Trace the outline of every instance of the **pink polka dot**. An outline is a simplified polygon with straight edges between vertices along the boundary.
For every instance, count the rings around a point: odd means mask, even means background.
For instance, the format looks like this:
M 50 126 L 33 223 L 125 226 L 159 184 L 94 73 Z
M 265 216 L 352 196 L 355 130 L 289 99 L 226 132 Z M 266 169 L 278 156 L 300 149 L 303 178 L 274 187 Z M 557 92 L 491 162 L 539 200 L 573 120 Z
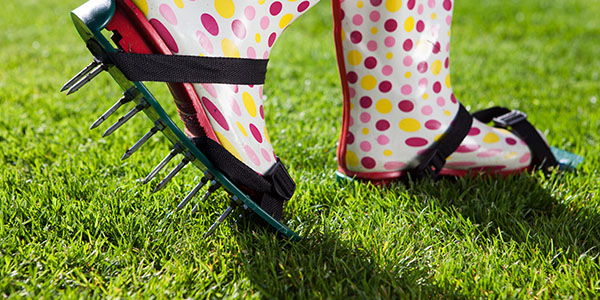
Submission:
M 473 152 L 479 149 L 480 147 L 480 145 L 474 144 L 465 144 L 467 145 L 462 145 L 457 148 L 456 152 L 461 153 L 468 153 Z
M 350 35 L 350 41 L 355 44 L 357 44 L 361 42 L 362 40 L 362 34 L 358 31 L 353 31 Z
M 376 22 L 380 19 L 380 13 L 377 11 L 372 11 L 369 16 L 371 21 Z
M 519 160 L 520 163 L 526 163 L 530 160 L 531 156 L 531 154 L 529 153 L 527 153 L 523 155 Z
M 267 16 L 263 16 L 260 21 L 260 26 L 263 30 L 267 29 L 270 23 L 270 21 L 268 17 Z
M 235 36 L 240 39 L 244 39 L 246 36 L 246 28 L 244 24 L 244 23 L 239 20 L 234 20 L 232 23 L 232 30 Z
M 173 53 L 178 53 L 179 51 L 178 46 L 172 35 L 171 35 L 167 29 L 161 22 L 156 19 L 151 19 L 149 22 L 154 28 L 161 37 L 168 47 Z
M 214 36 L 218 36 L 219 30 L 218 25 L 215 19 L 209 14 L 206 14 L 206 13 L 201 15 L 201 21 L 204 27 L 207 31 L 209 33 Z
M 370 121 L 371 117 L 371 116 L 368 112 L 364 112 L 360 114 L 360 118 L 361 122 L 366 123 Z
M 445 99 L 442 97 L 438 97 L 436 101 L 438 105 L 438 106 L 443 107 L 445 104 Z
M 231 103 L 231 108 L 232 110 L 237 116 L 241 116 L 241 110 L 235 98 L 232 98 Z
M 389 19 L 385 21 L 384 26 L 385 30 L 389 32 L 392 32 L 396 30 L 398 25 L 395 19 Z
M 424 89 L 427 87 L 428 83 L 428 81 L 426 77 L 421 78 L 418 82 L 419 88 Z
M 376 122 L 376 129 L 380 131 L 384 131 L 390 128 L 390 124 L 387 120 L 383 120 L 383 119 Z
M 253 6 L 247 6 L 244 11 L 245 17 L 249 20 L 253 20 L 255 17 L 255 10 Z
M 416 30 L 419 32 L 423 32 L 425 28 L 425 23 L 421 20 L 419 20 L 416 24 Z
M 269 52 L 267 49 L 263 54 L 263 59 L 268 59 L 269 57 Z
M 371 98 L 367 96 L 363 96 L 359 101 L 360 106 L 365 109 L 370 107 L 371 106 L 373 101 L 372 100 Z
M 224 116 L 223 115 L 219 110 L 208 98 L 204 97 L 202 97 L 202 103 L 204 104 L 205 108 L 216 122 L 224 129 L 229 132 L 229 126 Z
M 412 137 L 414 138 L 408 138 L 405 142 L 408 146 L 413 147 L 421 147 L 426 145 L 429 143 L 426 139 L 417 137 Z
M 377 42 L 373 40 L 372 40 L 368 42 L 367 45 L 368 50 L 372 51 L 376 51 L 378 46 L 377 47 Z
M 440 128 L 442 124 L 439 121 L 435 120 L 430 120 L 426 122 L 425 125 L 426 128 L 432 130 L 436 130 Z
M 346 76 L 347 80 L 352 84 L 356 83 L 358 79 L 358 76 L 356 72 L 350 71 Z
M 247 50 L 247 57 L 252 59 L 256 59 L 256 52 L 254 48 L 253 47 L 249 47 Z
M 421 4 L 419 5 L 417 10 L 418 14 L 422 14 L 424 10 L 423 4 L 422 6 Z
M 392 83 L 389 81 L 383 81 L 379 84 L 379 88 L 380 92 L 385 93 L 389 92 L 392 88 Z
M 477 157 L 482 158 L 487 158 L 495 156 L 501 153 L 502 151 L 502 149 L 491 149 L 477 154 Z
M 370 151 L 372 147 L 370 143 L 368 141 L 364 141 L 360 143 L 360 147 L 363 152 L 368 152 Z
M 411 66 L 413 62 L 413 60 L 411 56 L 405 56 L 405 58 L 403 60 L 403 64 L 407 67 Z
M 409 84 L 405 84 L 407 85 L 402 86 L 401 90 L 402 94 L 406 95 L 410 95 L 412 92 L 412 88 Z
M 507 140 L 505 140 L 508 145 L 514 145 L 518 142 L 514 139 L 509 137 L 507 138 L 505 139 Z
M 272 47 L 276 39 L 276 34 L 274 31 L 269 37 L 268 42 L 268 46 L 271 47 Z
M 201 85 L 212 97 L 217 98 L 217 94 L 216 90 L 212 84 L 201 84 Z
M 281 11 L 282 10 L 282 6 L 281 2 L 277 1 L 277 2 L 272 3 L 270 7 L 270 14 L 274 16 L 278 15 Z
M 475 127 L 472 127 L 469 132 L 468 135 L 471 136 L 475 136 L 479 134 L 480 134 L 481 130 Z
M 305 1 L 301 3 L 298 6 L 297 11 L 301 13 L 302 12 L 306 10 L 310 6 L 310 2 L 309 1 Z
M 258 143 L 262 143 L 263 139 L 261 134 L 257 127 L 253 124 L 249 124 L 249 128 L 253 136 Z
M 445 10 L 450 11 L 452 8 L 452 2 L 449 0 L 444 0 L 443 5 L 444 9 L 447 9 Z
M 244 149 L 247 155 L 250 159 L 255 165 L 260 166 L 260 160 L 256 153 L 254 152 L 250 146 L 246 145 L 245 144 Z
M 426 61 L 422 61 L 424 62 L 420 62 L 417 66 L 417 70 L 421 73 L 425 73 L 428 69 L 428 65 Z
M 399 170 L 405 167 L 406 165 L 407 164 L 403 162 L 391 161 L 390 162 L 386 162 L 383 167 L 387 170 Z
M 169 5 L 165 4 L 161 4 L 159 7 L 160 14 L 164 17 L 167 21 L 168 22 L 173 25 L 177 25 L 177 18 L 173 11 L 172 10 Z
M 407 113 L 412 111 L 414 108 L 414 103 L 409 100 L 404 100 L 400 102 L 399 102 L 398 106 L 400 110 Z
M 415 0 L 410 0 L 407 2 L 407 6 L 410 10 L 414 9 L 415 4 Z
M 392 74 L 393 73 L 393 69 L 392 66 L 388 65 L 387 65 L 382 68 L 382 74 L 386 76 L 388 76 Z
M 413 45 L 413 43 L 411 39 L 406 39 L 403 43 L 403 49 L 408 52 L 409 51 L 412 49 Z
M 448 15 L 446 18 L 446 23 L 447 25 L 451 25 L 452 20 L 452 16 Z
M 438 80 L 438 82 L 435 82 L 433 86 L 433 90 L 435 93 L 439 93 L 441 90 L 441 84 Z
M 264 161 L 271 162 L 272 160 L 272 158 L 270 154 L 266 149 L 262 148 L 261 149 L 261 153 L 263 157 L 266 160 Z
M 452 103 L 456 104 L 457 103 L 457 99 L 455 97 L 453 93 L 451 95 L 451 99 Z
M 354 124 L 354 119 L 355 118 L 351 117 L 349 119 L 349 126 L 353 126 Z
M 423 106 L 421 110 L 422 114 L 426 115 L 427 116 L 431 115 L 433 112 L 433 110 L 431 106 L 427 105 L 426 105 L 424 106 Z
M 396 41 L 394 37 L 389 36 L 384 39 L 384 43 L 386 47 L 393 47 L 395 45 Z
M 353 144 L 355 140 L 355 139 L 354 135 L 350 132 L 348 132 L 346 136 L 346 143 L 349 145 Z
M 214 50 L 209 38 L 201 31 L 197 31 L 196 34 L 196 35 L 201 46 L 206 50 L 208 54 L 212 54 Z
M 367 69 L 372 69 L 376 67 L 377 63 L 377 59 L 375 57 L 371 56 L 365 59 L 364 64 Z
M 428 0 L 428 5 L 430 8 L 434 8 L 436 3 L 435 4 L 435 0 Z
M 380 135 L 377 137 L 377 141 L 380 145 L 384 146 L 382 145 L 387 145 L 390 141 L 391 140 L 387 137 L 389 136 L 384 135 Z
M 374 159 L 370 157 L 364 157 L 361 161 L 361 163 L 365 168 L 370 169 L 374 168 L 376 165 L 376 163 Z
M 359 14 L 357 14 L 353 16 L 352 20 L 354 25 L 359 26 L 363 23 L 363 17 Z
M 263 105 L 260 105 L 259 109 L 259 113 L 262 119 L 264 120 L 264 110 Z
M 348 88 L 350 98 L 354 98 L 356 95 L 356 90 L 354 88 L 350 87 L 349 86 L 349 90 Z

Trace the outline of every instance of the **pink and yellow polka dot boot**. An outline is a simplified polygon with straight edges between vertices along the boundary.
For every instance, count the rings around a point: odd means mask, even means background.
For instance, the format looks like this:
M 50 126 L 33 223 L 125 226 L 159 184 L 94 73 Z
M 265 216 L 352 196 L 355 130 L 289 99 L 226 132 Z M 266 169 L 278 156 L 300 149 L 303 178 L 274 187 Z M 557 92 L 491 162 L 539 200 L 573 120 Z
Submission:
M 72 18 L 79 33 L 94 56 L 94 61 L 62 88 L 70 94 L 76 91 L 103 71 L 107 71 L 124 91 L 123 97 L 91 126 L 97 127 L 120 107 L 132 102 L 136 106 L 106 131 L 105 136 L 110 134 L 139 112 L 144 112 L 153 123 L 153 128 L 122 157 L 127 158 L 155 133 L 162 132 L 172 145 L 172 151 L 150 174 L 143 182 L 148 182 L 176 155 L 183 154 L 183 159 L 157 186 L 155 191 L 162 189 L 168 181 L 188 163 L 194 164 L 204 172 L 204 176 L 178 206 L 175 213 L 188 203 L 205 185 L 209 186 L 201 202 L 222 186 L 231 196 L 231 204 L 208 232 L 210 234 L 237 205 L 251 210 L 287 237 L 298 238 L 296 234 L 281 223 L 284 203 L 290 199 L 295 189 L 295 184 L 282 163 L 275 154 L 266 129 L 263 105 L 263 86 L 269 54 L 277 39 L 289 25 L 319 0 L 276 1 L 212 0 L 90 0 L 72 12 Z M 143 83 L 145 81 L 167 82 L 185 129 L 179 129 Z M 111 42 L 106 37 L 106 31 L 113 33 Z
M 343 123 L 338 152 L 339 169 L 344 175 L 361 179 L 385 182 L 403 177 L 408 174 L 412 177 L 436 177 L 440 175 L 464 176 L 469 173 L 486 172 L 506 174 L 519 172 L 535 166 L 546 169 L 558 164 L 543 138 L 527 121 L 523 113 L 497 107 L 470 115 L 460 104 L 454 95 L 451 85 L 449 62 L 453 0 L 333 0 L 334 20 L 334 32 L 344 97 Z M 495 126 L 486 125 L 494 120 Z

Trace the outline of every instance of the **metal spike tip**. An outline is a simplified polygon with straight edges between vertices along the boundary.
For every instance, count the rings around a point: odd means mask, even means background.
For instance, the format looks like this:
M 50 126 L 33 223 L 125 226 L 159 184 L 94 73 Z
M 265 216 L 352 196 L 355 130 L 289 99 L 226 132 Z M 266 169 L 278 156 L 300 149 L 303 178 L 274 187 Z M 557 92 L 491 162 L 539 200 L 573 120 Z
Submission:
M 143 101 L 143 102 L 139 104 L 128 112 L 115 123 L 105 131 L 102 137 L 105 137 L 111 134 L 115 131 L 130 119 L 136 114 L 144 109 L 148 106 L 147 102 Z
M 229 215 L 233 210 L 233 209 L 236 204 L 232 202 L 216 221 L 209 229 L 204 235 L 204 239 L 205 238 L 213 234 L 218 227 L 218 226 L 222 224 L 223 222 Z
M 182 152 L 182 151 L 181 147 L 177 144 L 175 146 L 167 156 L 151 171 L 143 181 L 142 183 L 145 184 L 147 183 L 155 177 L 166 165 L 171 160 L 178 154 Z
M 179 172 L 190 162 L 190 158 L 189 160 L 187 156 L 166 176 L 158 185 L 157 185 L 153 191 L 153 193 L 155 193 L 159 191 Z
M 146 142 L 155 134 L 160 131 L 164 129 L 164 126 L 160 120 L 157 120 L 156 125 L 139 140 L 130 148 L 125 152 L 121 159 L 122 160 L 124 160 L 131 156 L 134 153 Z
M 74 93 L 84 86 L 84 85 L 88 83 L 93 79 L 99 74 L 106 69 L 104 65 L 102 64 L 97 65 L 92 71 L 72 86 L 66 94 L 67 95 L 73 94 Z
M 94 68 L 100 64 L 100 62 L 96 60 L 94 60 L 87 66 L 78 73 L 72 78 L 63 85 L 60 91 L 61 92 L 62 92 L 72 87 L 74 83 L 75 83 L 81 79 L 81 78 L 87 74 Z
M 126 91 L 125 91 L 123 96 L 110 108 L 95 121 L 90 127 L 90 129 L 93 129 L 97 127 L 101 124 L 118 109 L 123 105 L 133 100 L 139 93 L 139 92 L 135 86 L 133 86 Z
M 215 180 L 211 180 L 211 185 L 202 197 L 198 203 L 193 208 L 191 212 L 191 215 L 194 215 L 197 211 L 199 207 L 199 204 L 202 203 L 207 200 L 210 195 L 214 192 L 221 187 L 221 184 L 215 181 Z
M 208 176 L 204 176 L 201 180 L 187 195 L 178 205 L 174 212 L 172 213 L 176 213 L 178 212 L 189 203 L 189 202 L 200 190 L 209 180 Z

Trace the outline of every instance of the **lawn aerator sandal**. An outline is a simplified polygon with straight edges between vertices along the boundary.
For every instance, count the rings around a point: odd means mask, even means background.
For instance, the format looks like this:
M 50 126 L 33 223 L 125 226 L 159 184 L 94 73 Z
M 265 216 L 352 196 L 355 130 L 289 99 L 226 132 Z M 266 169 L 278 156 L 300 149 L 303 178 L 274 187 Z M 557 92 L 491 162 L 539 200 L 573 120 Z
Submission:
M 159 173 L 172 159 L 181 154 L 183 159 L 156 187 L 154 192 L 160 191 L 183 167 L 191 163 L 203 171 L 204 176 L 179 204 L 174 212 L 181 210 L 204 186 L 209 185 L 200 203 L 221 187 L 231 195 L 231 204 L 206 233 L 211 235 L 236 206 L 243 206 L 256 214 L 286 237 L 296 240 L 300 237 L 281 222 L 285 202 L 291 198 L 295 189 L 295 184 L 283 164 L 274 153 L 266 131 L 262 103 L 262 89 L 270 50 L 276 39 L 289 24 L 317 1 L 275 2 L 267 4 L 262 1 L 250 4 L 240 0 L 198 1 L 116 0 L 90 0 L 70 13 L 76 28 L 94 57 L 93 62 L 65 84 L 61 91 L 75 92 L 103 71 L 107 71 L 124 91 L 123 96 L 90 127 L 97 127 L 121 107 L 131 102 L 134 107 L 105 131 L 104 136 L 111 134 L 136 114 L 143 111 L 154 126 L 122 156 L 124 160 L 134 153 L 154 134 L 161 132 L 172 145 L 172 150 L 142 182 L 147 183 Z M 143 83 L 143 81 L 167 82 L 185 126 L 185 134 L 173 122 Z M 116 47 L 102 34 L 104 30 L 112 32 L 112 41 Z
M 435 178 L 439 175 L 464 176 L 470 173 L 490 173 L 511 174 L 534 168 L 548 170 L 559 165 L 559 160 L 565 166 L 574 166 L 579 162 L 576 157 L 562 154 L 557 160 L 558 151 L 550 149 L 544 139 L 521 112 L 496 107 L 470 115 L 454 96 L 450 81 L 449 56 L 453 0 L 427 1 L 423 0 L 383 1 L 333 0 L 334 20 L 334 33 L 344 98 L 342 129 L 338 148 L 339 178 L 344 179 L 350 177 L 382 183 L 402 178 Z M 495 126 L 485 125 L 493 121 Z

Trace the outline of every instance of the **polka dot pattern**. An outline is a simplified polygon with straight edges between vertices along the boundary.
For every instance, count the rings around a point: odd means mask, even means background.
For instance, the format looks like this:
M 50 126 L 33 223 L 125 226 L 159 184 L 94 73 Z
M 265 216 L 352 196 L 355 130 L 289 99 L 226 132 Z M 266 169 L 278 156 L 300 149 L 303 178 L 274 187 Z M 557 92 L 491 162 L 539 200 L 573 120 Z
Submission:
M 319 0 L 274 1 L 218 0 L 191 1 L 179 0 L 134 0 L 134 4 L 139 8 L 174 54 L 222 57 L 267 58 L 277 39 L 286 27 Z M 193 84 L 201 102 L 194 107 L 203 107 L 220 143 L 231 153 L 258 173 L 265 173 L 275 162 L 272 146 L 267 135 L 264 119 L 262 85 Z
M 450 34 L 453 0 L 372 0 L 368 1 L 340 0 L 342 36 L 340 45 L 345 73 L 342 77 L 347 82 L 349 111 L 345 119 L 350 120 L 344 143 L 340 143 L 343 168 L 354 173 L 383 173 L 402 170 L 410 166 L 414 159 L 443 135 L 450 125 L 458 111 L 459 103 L 452 91 L 449 66 Z M 447 168 L 470 169 L 514 170 L 526 167 L 531 160 L 528 148 L 512 133 L 494 128 L 475 120 L 468 136 L 457 150 L 448 160 Z

